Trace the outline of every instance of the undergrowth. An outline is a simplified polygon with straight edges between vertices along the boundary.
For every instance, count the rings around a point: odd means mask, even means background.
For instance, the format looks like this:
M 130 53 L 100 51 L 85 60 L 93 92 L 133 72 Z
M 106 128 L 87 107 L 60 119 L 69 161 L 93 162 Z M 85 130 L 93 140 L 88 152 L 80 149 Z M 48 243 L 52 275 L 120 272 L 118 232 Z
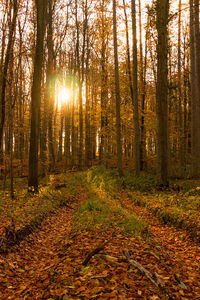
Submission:
M 136 236 L 148 233 L 148 228 L 146 224 L 141 220 L 135 216 L 128 213 L 121 207 L 116 205 L 116 208 L 112 207 L 105 201 L 101 199 L 95 199 L 91 198 L 85 202 L 79 209 L 74 218 L 74 229 L 94 229 L 98 231 L 103 231 L 109 228 L 113 229 L 115 231 Z
M 78 211 L 75 215 L 74 222 L 74 227 L 81 229 L 89 229 L 91 228 L 99 231 L 103 231 L 107 228 L 111 228 L 115 231 L 136 236 L 141 235 L 148 235 L 148 226 L 140 219 L 136 216 L 130 213 L 125 209 L 121 205 L 116 196 L 115 189 L 122 184 L 122 179 L 120 179 L 116 170 L 108 170 L 101 166 L 99 167 L 94 167 L 82 174 L 82 181 L 84 185 L 87 189 L 89 193 L 89 198 L 86 202 L 82 204 Z
M 141 193 L 137 193 L 129 192 L 129 195 L 135 204 L 146 207 L 151 210 L 153 214 L 160 218 L 164 223 L 169 223 L 175 226 L 186 230 L 190 236 L 200 242 L 200 197 L 190 196 L 188 197 L 184 195 L 171 194 L 166 195 L 165 193 L 154 195 L 142 195 Z
M 0 204 L 0 216 L 1 222 L 4 226 L 8 226 L 12 217 L 15 223 L 15 227 L 18 229 L 31 223 L 34 226 L 41 222 L 41 220 L 53 212 L 58 208 L 66 205 L 76 193 L 79 183 L 79 178 L 73 174 L 66 176 L 66 174 L 61 174 L 59 175 L 50 175 L 45 181 L 45 185 L 39 187 L 39 194 L 31 194 L 27 192 L 27 188 L 21 188 L 16 190 L 15 197 L 14 201 L 11 199 L 8 192 L 1 192 L 2 200 Z M 0 226 L 0 236 L 3 232 L 4 228 Z M 61 184 L 61 187 L 58 186 Z
M 157 190 L 156 177 L 142 172 L 140 177 L 135 177 L 133 171 L 125 169 L 123 178 L 119 178 L 117 170 L 113 170 L 107 169 L 102 166 L 98 166 L 90 169 L 87 173 L 87 181 L 90 186 L 103 197 L 107 197 L 110 195 L 117 198 L 117 194 L 120 188 L 125 188 L 131 197 L 131 198 L 135 204 L 147 207 L 149 209 L 157 216 L 166 223 L 170 223 L 178 227 L 185 229 L 189 234 L 191 236 L 200 241 L 200 187 L 198 186 L 198 182 L 190 180 L 188 181 L 174 181 L 170 183 L 170 188 L 166 191 L 161 192 Z

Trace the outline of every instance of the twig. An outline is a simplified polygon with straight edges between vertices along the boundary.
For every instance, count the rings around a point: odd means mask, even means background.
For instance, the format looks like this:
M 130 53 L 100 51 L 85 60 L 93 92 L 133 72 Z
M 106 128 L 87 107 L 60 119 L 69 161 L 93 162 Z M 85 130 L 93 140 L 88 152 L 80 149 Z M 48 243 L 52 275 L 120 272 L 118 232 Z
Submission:
M 176 275 L 178 274 L 174 274 L 174 278 L 175 278 L 179 285 L 179 287 L 181 287 L 183 289 L 187 289 L 187 286 L 183 283 L 185 282 L 180 281 L 182 280 Z
M 100 253 L 96 255 L 95 258 L 99 258 L 103 260 L 108 263 L 114 264 L 117 265 L 115 264 L 119 265 L 121 261 L 117 258 L 109 255 L 108 254 L 104 254 Z
M 160 279 L 157 273 L 156 273 L 153 275 L 147 270 L 139 263 L 131 258 L 127 250 L 123 249 L 122 251 L 124 255 L 127 259 L 128 263 L 133 266 L 140 270 L 140 272 L 146 276 L 156 287 L 158 287 L 162 294 L 163 294 L 167 295 L 169 300 L 175 300 L 174 296 L 169 293 L 167 289 L 163 284 Z
M 109 240 L 107 240 L 107 241 L 102 244 L 101 244 L 96 248 L 89 253 L 83 262 L 82 265 L 86 266 L 92 257 L 96 254 L 97 254 L 104 249 L 106 245 L 111 241 Z

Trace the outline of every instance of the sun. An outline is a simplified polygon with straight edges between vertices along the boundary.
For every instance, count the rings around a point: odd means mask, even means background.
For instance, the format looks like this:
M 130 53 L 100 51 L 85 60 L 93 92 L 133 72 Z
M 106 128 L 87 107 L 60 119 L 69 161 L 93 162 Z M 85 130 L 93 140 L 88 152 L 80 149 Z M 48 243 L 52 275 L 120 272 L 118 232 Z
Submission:
M 71 93 L 69 89 L 65 88 L 61 88 L 58 93 L 58 108 L 61 109 L 61 107 L 69 102 L 71 95 Z

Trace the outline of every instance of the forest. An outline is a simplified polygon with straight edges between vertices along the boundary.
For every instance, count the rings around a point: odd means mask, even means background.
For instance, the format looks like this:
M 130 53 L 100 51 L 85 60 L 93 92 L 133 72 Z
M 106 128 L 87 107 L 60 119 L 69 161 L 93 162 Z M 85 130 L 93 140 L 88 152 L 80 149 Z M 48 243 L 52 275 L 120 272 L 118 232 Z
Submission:
M 0 0 L 0 7 L 0 299 L 60 300 L 77 299 L 145 299 L 149 300 L 170 299 L 200 299 L 200 46 L 200 0 Z

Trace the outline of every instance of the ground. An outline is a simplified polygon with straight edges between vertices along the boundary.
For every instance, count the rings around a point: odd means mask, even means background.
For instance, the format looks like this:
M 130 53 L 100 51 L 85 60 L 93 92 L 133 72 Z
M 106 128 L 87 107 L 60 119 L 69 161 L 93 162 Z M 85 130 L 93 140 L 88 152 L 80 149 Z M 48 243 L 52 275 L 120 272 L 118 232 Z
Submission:
M 77 190 L 67 204 L 56 208 L 54 212 L 45 217 L 39 227 L 23 240 L 0 255 L 0 299 L 7 299 L 124 299 L 171 299 L 200 299 L 200 244 L 189 236 L 185 230 L 177 228 L 169 224 L 165 224 L 146 207 L 135 205 L 126 189 L 119 188 L 114 192 L 94 184 L 87 175 L 87 182 L 78 180 Z M 136 261 L 152 274 L 156 273 L 165 288 L 164 292 L 153 283 L 137 268 L 130 265 L 123 253 L 123 248 L 128 251 L 132 259 Z M 90 252 L 106 241 L 108 241 L 103 250 L 92 257 L 87 264 L 83 265 L 84 260 Z M 135 223 L 134 228 L 131 228 L 134 215 L 140 223 Z M 111 207 L 111 214 L 106 208 Z M 68 188 L 60 186 L 64 191 Z M 136 233 L 135 226 L 139 226 Z M 57 191 L 61 188 L 57 185 Z

